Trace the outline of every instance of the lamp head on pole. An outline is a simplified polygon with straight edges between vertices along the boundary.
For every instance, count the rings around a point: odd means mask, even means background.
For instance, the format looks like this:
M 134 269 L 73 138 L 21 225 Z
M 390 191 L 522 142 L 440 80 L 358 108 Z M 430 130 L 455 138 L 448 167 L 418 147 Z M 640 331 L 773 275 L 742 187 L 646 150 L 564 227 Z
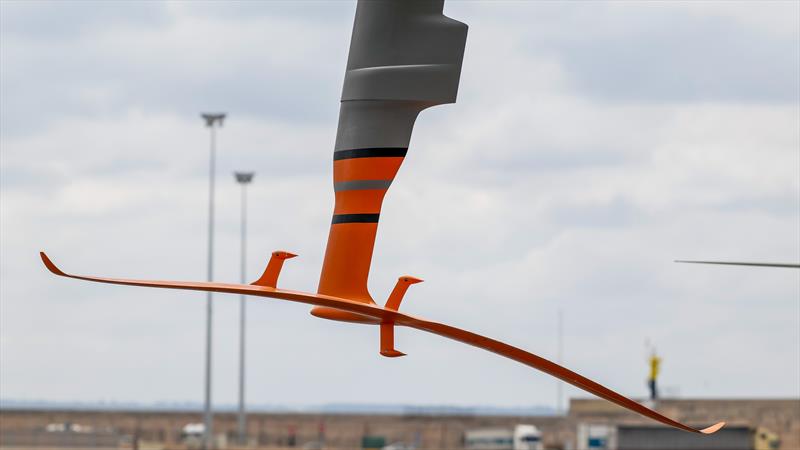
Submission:
M 254 175 L 254 172 L 234 172 L 235 177 L 237 182 L 242 184 L 246 184 L 251 182 Z
M 206 122 L 206 127 L 213 127 L 216 122 L 221 127 L 226 116 L 226 113 L 202 113 L 201 116 Z

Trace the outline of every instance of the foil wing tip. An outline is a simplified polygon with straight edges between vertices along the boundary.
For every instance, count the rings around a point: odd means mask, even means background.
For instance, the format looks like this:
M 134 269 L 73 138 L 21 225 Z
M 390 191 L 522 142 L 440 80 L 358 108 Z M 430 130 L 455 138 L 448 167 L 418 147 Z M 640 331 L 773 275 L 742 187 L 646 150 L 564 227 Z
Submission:
M 64 272 L 59 269 L 49 258 L 44 251 L 40 251 L 40 256 L 44 264 L 49 271 L 54 274 L 60 276 L 69 276 Z
M 709 435 L 715 433 L 721 429 L 725 426 L 725 422 L 723 421 L 709 427 L 699 430 L 701 433 Z

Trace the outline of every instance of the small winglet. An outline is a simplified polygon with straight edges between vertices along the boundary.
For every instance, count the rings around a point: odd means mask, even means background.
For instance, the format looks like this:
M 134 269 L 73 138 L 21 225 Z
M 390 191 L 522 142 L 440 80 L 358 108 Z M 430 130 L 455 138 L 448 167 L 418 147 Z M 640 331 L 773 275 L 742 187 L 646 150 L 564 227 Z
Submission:
M 69 276 L 59 269 L 49 258 L 44 251 L 40 251 L 40 256 L 44 264 L 49 271 L 54 274 L 60 276 Z
M 407 290 L 410 285 L 422 282 L 424 280 L 406 275 L 398 278 L 398 280 L 385 305 L 386 308 L 392 310 L 397 311 Z
M 298 256 L 292 253 L 281 250 L 279 250 L 272 253 L 270 260 L 264 272 L 260 278 L 250 285 L 253 285 L 276 288 L 277 282 L 284 260 Z
M 701 432 L 699 433 L 708 434 L 706 435 L 715 433 L 719 430 L 725 426 L 726 422 L 723 421 L 709 427 L 699 430 Z

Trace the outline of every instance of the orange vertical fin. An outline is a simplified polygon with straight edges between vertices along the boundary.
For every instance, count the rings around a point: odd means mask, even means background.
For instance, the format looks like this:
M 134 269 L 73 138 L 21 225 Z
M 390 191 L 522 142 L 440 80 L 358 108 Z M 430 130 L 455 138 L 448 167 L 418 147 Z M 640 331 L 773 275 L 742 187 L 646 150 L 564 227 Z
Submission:
M 298 255 L 284 251 L 274 251 L 272 254 L 269 262 L 264 272 L 260 278 L 250 285 L 253 285 L 276 288 L 278 278 L 284 261 Z
M 380 324 L 380 354 L 387 357 L 396 357 L 405 356 L 405 354 L 399 351 L 394 348 L 394 331 L 395 323 L 387 321 Z M 409 286 L 424 281 L 410 276 L 401 276 L 398 280 L 384 307 L 389 310 L 398 311 L 403 298 Z
M 399 357 L 407 355 L 399 351 L 394 348 L 394 322 L 380 323 L 380 355 L 387 357 Z

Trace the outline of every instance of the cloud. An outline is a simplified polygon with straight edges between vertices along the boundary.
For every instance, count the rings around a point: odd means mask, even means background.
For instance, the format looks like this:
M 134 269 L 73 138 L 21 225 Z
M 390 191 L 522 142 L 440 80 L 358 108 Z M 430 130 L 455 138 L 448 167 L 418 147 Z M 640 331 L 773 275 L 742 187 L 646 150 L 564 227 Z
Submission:
M 166 3 L 128 2 L 115 5 L 104 3 L 99 4 L 91 1 L 77 1 L 65 2 L 53 0 L 49 1 L 35 0 L 33 1 L 7 1 L 2 4 L 3 13 L 0 22 L 4 36 L 20 37 L 34 41 L 49 42 L 73 38 L 83 35 L 90 35 L 99 31 L 122 27 L 127 28 L 146 29 L 159 28 L 169 23 L 168 9 Z
M 450 6 L 480 14 L 472 25 L 471 33 L 488 42 L 477 46 L 499 47 L 492 64 L 484 64 L 485 70 L 494 72 L 493 84 L 503 79 L 510 72 L 523 77 L 530 74 L 526 67 L 519 67 L 520 59 L 508 57 L 504 50 L 509 47 L 528 56 L 527 62 L 556 61 L 568 76 L 567 84 L 580 94 L 608 102 L 662 103 L 695 101 L 768 102 L 795 104 L 800 100 L 800 88 L 796 81 L 800 75 L 800 43 L 797 38 L 797 21 L 800 11 L 796 3 L 769 3 L 754 13 L 752 5 L 732 2 L 661 3 L 569 5 L 540 2 L 500 3 L 489 9 L 483 3 Z M 517 33 L 506 32 L 513 25 Z M 537 89 L 533 82 L 528 89 Z
M 38 132 L 57 118 L 76 114 L 97 119 L 125 115 L 132 107 L 152 113 L 194 114 L 199 110 L 214 108 L 235 111 L 241 116 L 269 117 L 289 121 L 334 121 L 344 65 L 338 55 L 347 54 L 348 21 L 306 22 L 303 18 L 268 15 L 251 16 L 237 21 L 230 17 L 220 20 L 208 14 L 199 14 L 192 8 L 176 7 L 161 13 L 170 20 L 138 27 L 128 18 L 124 26 L 107 26 L 122 19 L 110 10 L 103 9 L 111 18 L 97 12 L 72 25 L 80 31 L 57 37 L 31 36 L 31 29 L 46 28 L 41 19 L 58 13 L 59 8 L 31 11 L 26 8 L 11 8 L 4 16 L 29 25 L 26 33 L 17 33 L 17 27 L 2 30 L 3 128 L 8 133 Z

